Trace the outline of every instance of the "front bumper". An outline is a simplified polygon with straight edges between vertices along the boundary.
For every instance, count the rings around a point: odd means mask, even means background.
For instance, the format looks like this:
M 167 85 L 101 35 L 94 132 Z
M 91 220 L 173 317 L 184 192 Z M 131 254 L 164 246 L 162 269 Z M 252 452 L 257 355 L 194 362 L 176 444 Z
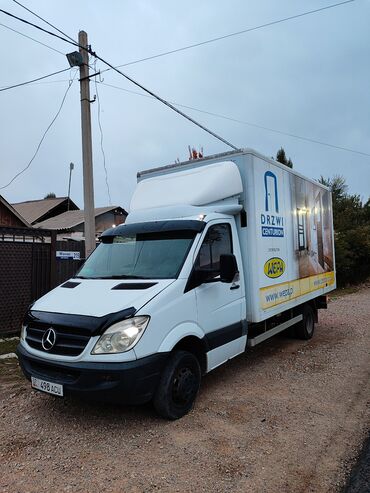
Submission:
M 120 363 L 84 362 L 64 362 L 47 360 L 30 354 L 20 343 L 16 351 L 20 365 L 25 376 L 30 380 L 32 376 L 51 382 L 63 385 L 64 394 L 86 399 L 133 404 L 148 402 L 152 397 L 157 387 L 162 370 L 167 360 L 168 353 L 159 353 L 133 361 Z

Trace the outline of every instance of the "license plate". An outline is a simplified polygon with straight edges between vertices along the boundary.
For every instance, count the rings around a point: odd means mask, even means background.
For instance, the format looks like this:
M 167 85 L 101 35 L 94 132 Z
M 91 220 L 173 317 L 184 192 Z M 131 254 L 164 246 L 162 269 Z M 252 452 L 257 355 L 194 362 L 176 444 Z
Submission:
M 31 386 L 36 389 L 47 393 L 63 397 L 63 385 L 46 381 L 44 380 L 33 377 L 31 377 Z

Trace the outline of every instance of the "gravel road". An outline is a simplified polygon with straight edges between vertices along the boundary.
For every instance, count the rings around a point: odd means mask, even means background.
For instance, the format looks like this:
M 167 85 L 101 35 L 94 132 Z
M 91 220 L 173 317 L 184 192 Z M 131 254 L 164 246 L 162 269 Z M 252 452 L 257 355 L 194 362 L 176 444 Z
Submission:
M 22 378 L 14 360 L 0 361 L 0 492 L 126 492 L 286 492 L 340 492 L 351 467 L 369 430 L 370 414 L 370 287 L 365 287 L 358 292 L 333 298 L 328 310 L 320 312 L 320 321 L 312 341 L 299 341 L 283 336 L 279 336 L 235 359 L 204 378 L 195 409 L 187 416 L 175 422 L 167 422 L 155 416 L 150 406 L 125 408 L 58 399 L 31 390 L 28 382 Z

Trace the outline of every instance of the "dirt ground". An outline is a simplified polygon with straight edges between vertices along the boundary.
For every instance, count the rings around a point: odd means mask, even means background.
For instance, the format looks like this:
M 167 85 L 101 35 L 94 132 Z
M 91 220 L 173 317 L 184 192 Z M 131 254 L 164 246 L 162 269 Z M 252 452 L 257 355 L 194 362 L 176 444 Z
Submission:
M 298 341 L 285 336 L 279 336 L 235 359 L 204 378 L 195 409 L 187 416 L 175 422 L 168 422 L 156 417 L 150 406 L 126 408 L 58 399 L 32 390 L 20 374 L 14 359 L 0 361 L 0 492 L 155 492 L 295 492 L 339 492 L 369 430 L 370 414 L 370 287 L 354 293 L 334 298 L 327 311 L 320 311 L 320 321 L 312 341 Z

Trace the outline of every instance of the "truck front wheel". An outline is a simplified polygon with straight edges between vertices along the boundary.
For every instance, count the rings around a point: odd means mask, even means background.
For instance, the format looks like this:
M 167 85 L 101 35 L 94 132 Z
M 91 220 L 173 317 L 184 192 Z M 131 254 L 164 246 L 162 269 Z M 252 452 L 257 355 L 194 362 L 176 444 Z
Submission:
M 312 338 L 314 333 L 315 323 L 315 316 L 313 308 L 310 304 L 305 304 L 303 307 L 302 314 L 303 318 L 301 322 L 298 323 L 295 328 L 295 334 L 299 339 L 308 340 Z
M 160 381 L 153 400 L 154 407 L 160 416 L 172 420 L 180 418 L 189 412 L 193 406 L 196 397 L 200 386 L 201 374 L 201 370 L 198 360 L 192 353 L 185 351 L 174 351 L 170 356 L 169 360 L 161 376 Z

